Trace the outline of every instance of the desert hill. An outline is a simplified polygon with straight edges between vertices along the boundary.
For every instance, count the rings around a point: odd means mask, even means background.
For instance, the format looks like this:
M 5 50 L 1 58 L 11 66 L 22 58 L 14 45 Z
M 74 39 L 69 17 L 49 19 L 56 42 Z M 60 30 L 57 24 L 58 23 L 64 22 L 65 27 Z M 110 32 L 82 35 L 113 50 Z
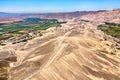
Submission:
M 73 18 L 77 18 L 79 16 L 80 17 L 87 14 L 92 13 L 104 12 L 104 10 L 99 10 L 101 11 L 82 11 L 68 12 L 63 12 L 49 13 L 10 13 L 0 12 L 0 23 L 10 23 L 20 21 L 24 19 L 25 18 L 33 17 L 40 18 L 53 18 L 51 19 L 55 18 L 60 19 Z
M 113 9 L 115 10 L 111 10 L 102 12 L 92 13 L 90 13 L 81 17 L 81 19 L 89 20 L 90 21 L 102 23 L 103 22 L 111 22 L 120 23 L 120 9 Z
M 119 78 L 120 72 L 120 50 L 116 48 L 118 47 L 116 42 L 115 42 L 113 38 L 108 36 L 99 30 L 90 23 L 77 23 L 71 20 L 70 19 L 70 23 L 68 20 L 68 23 L 62 25 L 62 27 L 57 29 L 55 28 L 48 29 L 46 33 L 41 37 L 38 37 L 25 43 L 21 43 L 13 45 L 8 45 L 4 47 L 2 47 L 2 50 L 12 48 L 16 54 L 17 58 L 17 62 L 11 63 L 10 66 L 11 66 L 10 73 L 10 80 L 120 80 L 120 76 Z M 72 22 L 75 26 L 69 26 Z
M 2 45 L 0 48 L 0 56 L 3 52 L 7 55 L 12 54 L 9 56 L 13 56 L 16 60 L 17 57 L 17 61 L 13 60 L 10 64 L 9 76 L 9 80 L 120 80 L 120 44 L 116 42 L 116 38 L 114 38 L 106 34 L 99 30 L 98 30 L 96 25 L 92 24 L 97 22 L 94 21 L 98 20 L 98 22 L 104 22 L 106 18 L 108 18 L 108 20 L 115 22 L 113 17 L 117 17 L 115 19 L 119 19 L 119 10 L 114 10 L 112 11 L 104 12 L 100 12 L 92 14 L 93 13 L 82 16 L 81 20 L 82 19 L 87 20 L 91 20 L 92 22 L 93 23 L 89 22 L 80 21 L 79 16 L 76 20 L 76 18 L 72 19 L 66 19 L 67 23 L 63 24 L 62 23 L 62 27 L 53 27 L 48 29 L 44 32 L 43 36 L 34 38 L 34 39 L 27 41 L 29 42 L 24 42 L 16 44 L 10 44 L 3 47 Z M 1 60 L 5 59 L 6 60 L 6 57 L 2 57 Z M 11 57 L 10 59 L 8 58 L 7 60 L 11 60 Z M 101 18 L 100 16 L 101 13 Z

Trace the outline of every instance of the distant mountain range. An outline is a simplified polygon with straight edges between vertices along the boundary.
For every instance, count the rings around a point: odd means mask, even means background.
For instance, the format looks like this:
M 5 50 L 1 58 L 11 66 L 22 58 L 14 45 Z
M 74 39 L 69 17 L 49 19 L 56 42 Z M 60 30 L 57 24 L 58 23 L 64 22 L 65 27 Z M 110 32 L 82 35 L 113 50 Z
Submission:
M 10 13 L 0 12 L 0 19 L 3 18 L 12 18 L 20 16 L 22 14 L 16 13 Z
M 8 24 L 8 21 L 11 22 L 19 21 L 24 19 L 25 18 L 33 17 L 40 18 L 56 18 L 61 19 L 76 18 L 86 20 L 95 22 L 99 23 L 97 22 L 101 23 L 99 22 L 115 22 L 119 23 L 120 21 L 120 9 L 115 9 L 111 10 L 107 10 L 91 11 L 83 11 L 67 12 L 51 13 L 8 13 L 0 12 L 0 23 L 5 23 L 7 22 Z
M 108 22 L 112 23 L 110 22 L 120 23 L 120 9 L 113 9 L 115 10 L 111 10 L 102 12 L 96 12 L 95 14 L 91 13 L 87 14 L 88 15 L 84 15 L 80 18 L 82 19 L 91 21 L 99 23 L 97 22 Z
M 101 10 L 99 11 L 79 11 L 71 12 L 67 12 L 53 13 L 10 13 L 0 12 L 0 19 L 6 18 L 10 18 L 21 17 L 35 17 L 48 18 L 68 18 L 82 16 L 90 13 L 103 12 L 106 10 Z

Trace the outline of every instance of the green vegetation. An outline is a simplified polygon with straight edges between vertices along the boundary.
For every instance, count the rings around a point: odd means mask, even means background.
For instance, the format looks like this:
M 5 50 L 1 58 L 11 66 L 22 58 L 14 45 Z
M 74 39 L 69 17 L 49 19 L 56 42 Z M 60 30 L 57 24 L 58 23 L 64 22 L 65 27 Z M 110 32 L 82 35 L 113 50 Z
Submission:
M 32 24 L 35 23 L 35 24 L 40 22 L 41 19 L 39 18 L 27 18 L 23 20 L 25 21 L 24 22 Z
M 1 28 L 0 33 L 0 40 L 5 40 L 14 36 L 17 34 L 17 35 L 21 35 L 26 34 L 31 31 L 34 31 L 45 30 L 51 27 L 60 27 L 61 25 L 62 24 L 67 22 L 58 22 L 58 20 L 56 19 L 47 19 L 33 18 L 27 18 L 22 21 L 11 23 L 7 24 L 9 23 L 4 24 L 0 24 L 0 30 Z
M 33 18 L 27 18 L 22 21 L 14 23 L 8 24 L 6 24 L 0 25 L 0 28 L 2 28 L 2 32 L 7 33 L 16 33 L 21 34 L 19 33 L 18 32 L 18 31 L 31 29 L 36 30 L 44 30 L 50 27 L 52 27 L 56 25 L 57 26 L 61 26 L 59 25 L 66 22 L 59 22 L 55 19 L 47 19 Z
M 9 32 L 7 33 L 14 31 L 19 31 L 25 29 L 31 28 L 31 26 L 26 26 L 19 24 L 6 24 L 8 25 L 4 25 L 0 26 L 0 28 L 4 29 L 1 31 L 5 32 Z
M 12 31 L 8 33 L 12 34 L 24 34 L 24 33 L 17 31 Z
M 99 25 L 98 28 L 105 32 L 107 34 L 117 38 L 120 38 L 120 24 L 112 23 L 104 23 L 106 24 Z
M 57 26 L 61 27 L 62 26 L 58 23 L 48 23 L 44 24 L 38 27 L 34 28 L 34 30 L 45 30 L 51 27 L 59 27 Z

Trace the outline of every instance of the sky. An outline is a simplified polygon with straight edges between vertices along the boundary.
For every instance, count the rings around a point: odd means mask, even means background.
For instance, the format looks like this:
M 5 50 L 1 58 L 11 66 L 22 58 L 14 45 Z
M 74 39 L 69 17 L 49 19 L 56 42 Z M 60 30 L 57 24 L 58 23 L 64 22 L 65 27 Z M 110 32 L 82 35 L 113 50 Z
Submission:
M 4 12 L 19 13 L 39 13 L 54 12 L 65 12 L 80 11 L 87 11 L 96 10 L 94 11 L 99 10 L 108 10 L 120 8 L 120 0 L 0 0 L 0 12 Z

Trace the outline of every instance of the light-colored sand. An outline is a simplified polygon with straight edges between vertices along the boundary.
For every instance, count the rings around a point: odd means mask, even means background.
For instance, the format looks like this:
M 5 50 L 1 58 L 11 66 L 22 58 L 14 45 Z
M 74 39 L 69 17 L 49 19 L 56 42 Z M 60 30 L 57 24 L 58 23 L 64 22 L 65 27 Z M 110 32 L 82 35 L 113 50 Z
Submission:
M 5 46 L 3 49 L 13 48 L 14 49 L 17 56 L 17 62 L 11 64 L 11 71 L 10 69 L 11 80 L 120 80 L 120 58 L 119 53 L 120 55 L 120 50 L 117 50 L 115 46 L 116 43 L 112 40 L 109 40 L 109 39 L 105 34 L 98 30 L 92 25 L 88 23 L 84 24 L 84 29 L 79 26 L 83 25 L 83 24 L 80 23 L 73 26 L 69 26 L 69 24 L 63 25 L 63 27 L 58 30 L 54 30 L 50 31 L 51 29 L 48 30 L 48 32 L 41 37 L 36 38 L 27 42 L 28 43 L 23 43 L 12 45 Z M 106 37 L 108 40 L 103 39 Z M 73 27 L 76 26 L 78 27 Z

